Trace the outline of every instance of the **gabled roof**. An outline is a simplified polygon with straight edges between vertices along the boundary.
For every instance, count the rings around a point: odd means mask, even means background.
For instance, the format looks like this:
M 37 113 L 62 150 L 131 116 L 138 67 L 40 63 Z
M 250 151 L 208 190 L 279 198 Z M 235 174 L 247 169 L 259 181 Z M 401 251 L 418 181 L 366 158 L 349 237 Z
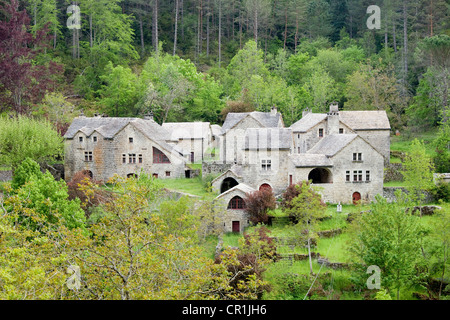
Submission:
M 306 132 L 313 127 L 322 121 L 327 118 L 327 114 L 317 113 L 310 113 L 312 112 L 308 113 L 298 121 L 291 125 L 290 129 L 291 128 L 293 132 Z
M 354 130 L 391 130 L 390 123 L 386 111 L 381 111 L 377 110 L 375 111 L 339 111 L 340 120 L 348 126 Z
M 228 113 L 222 128 L 223 133 L 231 129 L 242 120 L 246 117 L 249 116 L 261 124 L 262 127 L 270 128 L 270 127 L 274 128 L 279 127 L 280 123 L 282 124 L 281 114 L 279 113 L 273 114 L 269 112 L 265 112 L 253 111 L 255 112 L 235 113 Z
M 304 153 L 300 154 L 294 154 L 289 156 L 290 160 L 291 160 L 295 167 L 331 167 L 333 166 L 331 161 L 326 155 L 322 154 L 313 154 Z
M 323 138 L 309 150 L 308 149 L 307 154 L 318 154 L 325 155 L 328 157 L 332 157 L 340 151 L 345 147 L 351 142 L 359 136 L 356 134 L 334 134 L 332 135 L 328 135 Z
M 239 179 L 242 178 L 242 166 L 237 164 L 234 164 L 231 168 L 227 170 L 214 179 L 213 178 L 212 183 L 216 181 L 216 180 L 220 180 L 223 176 L 229 173 L 229 172 L 237 178 Z
M 133 118 L 113 118 L 97 117 L 91 118 L 82 116 L 74 119 L 64 136 L 67 139 L 71 139 L 80 131 L 89 136 L 95 131 L 99 132 L 104 138 L 112 138 L 121 130 L 131 121 L 136 120 Z
M 175 153 L 182 155 L 187 153 L 178 147 L 170 145 L 165 141 L 169 141 L 170 137 L 170 133 L 153 120 L 145 120 L 138 118 L 92 117 L 94 118 L 86 117 L 76 117 L 73 121 L 66 133 L 64 137 L 67 139 L 73 139 L 78 132 L 82 132 L 88 136 L 89 136 L 95 131 L 102 135 L 104 138 L 111 139 L 115 137 L 119 132 L 129 124 L 133 125 L 137 129 L 148 138 L 156 142 L 163 148 L 170 152 L 175 151 Z
M 243 183 L 239 183 L 239 184 L 228 190 L 216 197 L 216 199 L 219 199 L 230 193 L 232 193 L 238 191 L 242 192 L 243 194 L 247 194 L 255 191 L 257 190 Z
M 163 123 L 161 126 L 172 134 L 170 136 L 172 140 L 189 139 L 196 139 L 207 138 L 210 127 L 210 122 L 178 122 L 176 123 Z
M 222 132 L 222 127 L 220 125 L 214 124 L 212 125 L 211 126 L 212 135 L 214 136 L 219 136 Z
M 270 150 L 289 149 L 292 147 L 292 133 L 291 129 L 287 128 L 248 128 L 245 133 L 245 140 L 244 149 L 247 150 L 272 149 Z

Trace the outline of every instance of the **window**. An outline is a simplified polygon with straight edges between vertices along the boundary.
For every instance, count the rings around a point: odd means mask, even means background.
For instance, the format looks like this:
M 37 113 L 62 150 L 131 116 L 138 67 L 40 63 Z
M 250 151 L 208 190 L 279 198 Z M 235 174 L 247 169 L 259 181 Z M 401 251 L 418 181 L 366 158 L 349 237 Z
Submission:
M 83 137 L 79 137 L 79 142 L 83 142 Z
M 370 171 L 366 171 L 366 181 L 370 181 Z
M 194 152 L 191 152 L 190 155 L 190 162 L 192 162 L 193 164 L 195 157 L 194 156 Z
M 269 171 L 267 170 L 271 170 L 271 160 L 262 160 L 262 170 Z
M 350 171 L 346 171 L 346 181 L 349 182 L 350 180 Z
M 359 170 L 358 173 L 358 181 L 362 181 L 362 170 Z
M 339 134 L 343 134 L 344 133 L 344 129 L 343 128 L 339 128 Z
M 85 161 L 88 162 L 92 162 L 93 160 L 93 152 L 84 152 L 85 157 Z
M 171 173 L 170 171 L 166 171 L 166 173 L 165 171 L 166 177 L 170 177 Z
M 353 153 L 353 161 L 362 161 L 362 153 Z
M 122 163 L 126 163 L 126 154 L 122 154 Z
M 323 137 L 323 128 L 320 128 L 318 132 L 319 132 L 319 137 Z
M 97 137 L 95 135 L 93 138 L 93 142 L 97 142 Z
M 138 158 L 139 160 L 138 159 L 139 163 L 143 163 L 143 155 L 141 154 L 140 153 Z
M 245 204 L 244 200 L 240 197 L 238 196 L 236 196 L 232 198 L 229 203 L 227 209 L 238 210 L 245 209 Z
M 129 137 L 129 143 L 133 143 L 133 138 L 131 137 Z
M 136 163 L 136 154 L 129 154 L 129 163 Z
M 358 173 L 355 169 L 353 172 L 353 181 L 357 181 L 357 177 L 358 179 L 357 175 Z
M 158 149 L 154 147 L 153 148 L 153 163 L 170 163 L 170 161 L 166 155 Z

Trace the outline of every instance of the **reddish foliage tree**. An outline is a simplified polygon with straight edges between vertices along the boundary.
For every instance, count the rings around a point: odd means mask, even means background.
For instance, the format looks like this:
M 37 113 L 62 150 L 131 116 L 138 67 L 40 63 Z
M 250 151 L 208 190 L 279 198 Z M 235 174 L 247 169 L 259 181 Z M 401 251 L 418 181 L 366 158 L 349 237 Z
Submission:
M 93 182 L 90 176 L 86 170 L 84 170 L 75 173 L 71 180 L 67 184 L 68 188 L 69 200 L 75 199 L 77 198 L 81 200 L 81 206 L 85 213 L 88 219 L 90 214 L 92 207 L 97 206 L 101 203 L 108 201 L 112 196 L 106 191 L 99 188 L 95 188 L 95 192 L 91 194 L 87 195 L 81 188 L 89 183 Z
M 276 200 L 272 190 L 267 188 L 262 188 L 261 190 L 250 193 L 246 196 L 244 200 L 246 205 L 246 212 L 248 213 L 250 221 L 255 224 L 260 223 L 268 223 L 268 217 L 267 212 L 269 209 L 273 210 L 276 206 Z
M 291 208 L 290 202 L 296 197 L 300 194 L 300 190 L 304 182 L 299 182 L 296 184 L 291 184 L 285 191 L 282 196 L 282 207 L 285 208 Z M 309 183 L 311 182 L 307 181 L 304 183 L 311 184 Z
M 51 36 L 46 27 L 36 33 L 34 38 L 30 31 L 30 19 L 25 10 L 18 11 L 19 4 L 17 0 L 12 0 L 4 5 L 0 6 L 0 12 L 3 17 L 0 22 L 0 112 L 12 106 L 12 110 L 18 113 L 25 113 L 27 110 L 27 105 L 31 103 L 37 103 L 42 99 L 46 91 L 51 91 L 55 89 L 57 85 L 57 78 L 63 73 L 63 66 L 52 61 L 41 64 L 36 64 L 36 58 L 48 45 Z

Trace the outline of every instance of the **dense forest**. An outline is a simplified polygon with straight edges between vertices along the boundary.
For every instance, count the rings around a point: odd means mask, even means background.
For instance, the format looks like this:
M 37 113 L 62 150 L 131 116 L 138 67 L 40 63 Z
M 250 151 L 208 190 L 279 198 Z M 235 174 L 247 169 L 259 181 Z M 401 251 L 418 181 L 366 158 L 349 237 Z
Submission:
M 298 120 L 306 107 L 318 112 L 324 111 L 332 101 L 338 101 L 341 109 L 387 110 L 394 130 L 426 130 L 437 126 L 448 118 L 449 56 L 450 45 L 449 26 L 449 3 L 444 0 L 395 0 L 375 1 L 357 0 L 169 0 L 84 0 L 78 1 L 56 0 L 2 1 L 0 28 L 0 112 L 45 116 L 64 130 L 73 117 L 83 111 L 87 116 L 96 113 L 112 116 L 140 116 L 152 110 L 158 122 L 202 120 L 220 124 L 228 111 L 268 110 L 275 105 L 282 114 L 287 126 Z M 380 7 L 380 28 L 369 28 L 369 21 L 374 17 L 368 8 L 372 4 Z

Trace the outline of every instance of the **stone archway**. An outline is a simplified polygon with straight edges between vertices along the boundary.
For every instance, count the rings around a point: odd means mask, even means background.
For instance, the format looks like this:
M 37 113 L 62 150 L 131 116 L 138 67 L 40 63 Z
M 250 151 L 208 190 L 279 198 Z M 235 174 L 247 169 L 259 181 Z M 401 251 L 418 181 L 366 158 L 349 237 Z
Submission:
M 330 171 L 328 169 L 324 168 L 316 168 L 312 170 L 311 170 L 308 176 L 308 180 L 312 180 L 312 183 L 315 184 L 332 183 L 332 175 Z
M 361 194 L 358 192 L 354 192 L 352 196 L 352 200 L 354 205 L 357 205 L 361 200 Z
M 135 173 L 129 173 L 128 175 L 127 173 L 127 178 L 138 178 L 138 175 Z
M 220 189 L 220 193 L 223 193 L 239 184 L 234 178 L 230 177 L 223 179 Z
M 267 189 L 268 190 L 272 191 L 272 187 L 267 183 L 263 183 L 259 188 L 259 191 Z

